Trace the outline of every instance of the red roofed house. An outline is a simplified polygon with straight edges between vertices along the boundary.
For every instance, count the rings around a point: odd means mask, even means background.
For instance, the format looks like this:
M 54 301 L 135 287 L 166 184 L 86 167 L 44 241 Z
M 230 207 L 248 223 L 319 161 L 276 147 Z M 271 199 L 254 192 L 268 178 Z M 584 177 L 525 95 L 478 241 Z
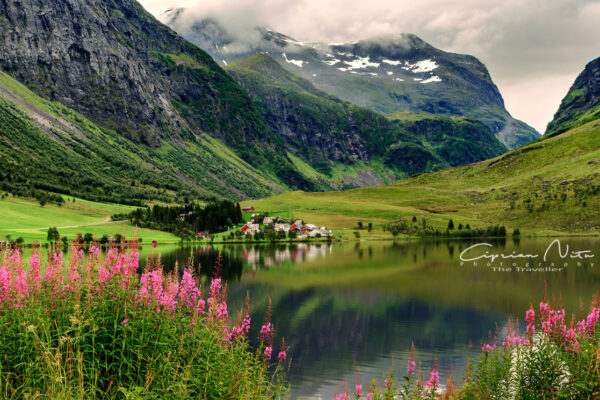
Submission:
M 241 228 L 241 232 L 245 234 L 253 234 L 259 232 L 260 228 L 258 224 L 248 223 Z
M 252 206 L 244 206 L 242 209 L 242 211 L 246 212 L 255 211 L 255 208 Z

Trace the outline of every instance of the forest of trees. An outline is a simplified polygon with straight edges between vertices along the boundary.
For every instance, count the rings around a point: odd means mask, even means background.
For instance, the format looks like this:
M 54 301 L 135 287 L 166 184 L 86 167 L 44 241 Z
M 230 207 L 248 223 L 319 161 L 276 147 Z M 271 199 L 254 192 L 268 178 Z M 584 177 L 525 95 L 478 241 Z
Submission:
M 132 223 L 141 227 L 155 229 L 170 232 L 178 236 L 183 238 L 195 235 L 196 233 L 206 231 L 210 233 L 220 232 L 225 230 L 230 226 L 242 222 L 242 213 L 239 204 L 226 200 L 211 202 L 203 206 L 196 204 L 192 204 L 184 206 L 163 206 L 155 205 L 150 208 L 140 208 L 126 215 L 114 215 L 113 219 L 119 219 L 126 218 Z

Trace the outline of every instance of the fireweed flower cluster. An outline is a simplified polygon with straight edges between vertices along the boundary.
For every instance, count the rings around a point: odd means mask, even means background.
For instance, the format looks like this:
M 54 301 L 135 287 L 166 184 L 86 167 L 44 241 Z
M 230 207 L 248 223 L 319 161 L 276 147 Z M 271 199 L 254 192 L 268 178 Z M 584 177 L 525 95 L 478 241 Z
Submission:
M 481 346 L 481 355 L 474 359 L 469 358 L 462 387 L 456 387 L 453 382 L 452 369 L 444 386 L 441 382 L 436 362 L 429 373 L 428 378 L 425 382 L 420 369 L 414 359 L 414 344 L 407 365 L 403 384 L 396 387 L 392 372 L 386 376 L 381 387 L 375 380 L 365 394 L 362 390 L 354 392 L 355 398 L 364 398 L 376 400 L 397 399 L 413 400 L 470 399 L 498 399 L 502 400 L 547 399 L 563 398 L 568 399 L 600 399 L 600 308 L 595 298 L 587 314 L 578 320 L 573 316 L 567 323 L 566 312 L 562 307 L 557 308 L 544 301 L 539 304 L 539 311 L 531 305 L 525 312 L 525 323 L 523 332 L 509 320 L 503 336 L 491 338 Z M 342 393 L 335 399 L 349 399 L 348 393 Z
M 35 250 L 25 265 L 19 249 L 0 251 L 0 354 L 4 354 L 0 366 L 0 380 L 5 394 L 18 398 L 35 396 L 35 393 L 45 393 L 51 398 L 65 398 L 76 392 L 76 397 L 94 398 L 94 393 L 105 398 L 115 398 L 127 394 L 130 389 L 153 398 L 159 397 L 174 378 L 181 377 L 175 389 L 169 389 L 173 398 L 277 398 L 287 391 L 282 374 L 286 356 L 284 343 L 278 355 L 275 380 L 268 376 L 272 349 L 272 327 L 269 321 L 263 329 L 270 340 L 261 347 L 262 357 L 254 357 L 248 350 L 247 338 L 251 322 L 249 310 L 237 326 L 230 321 L 226 298 L 225 286 L 219 277 L 212 278 L 206 300 L 202 294 L 202 289 L 190 268 L 184 269 L 181 280 L 177 274 L 165 274 L 160 265 L 151 265 L 149 269 L 138 274 L 139 262 L 137 251 L 113 248 L 102 258 L 98 247 L 91 247 L 88 252 L 72 247 L 68 263 L 64 262 L 63 253 L 51 248 L 44 267 L 40 253 Z M 236 383 L 230 386 L 211 383 L 229 380 Z

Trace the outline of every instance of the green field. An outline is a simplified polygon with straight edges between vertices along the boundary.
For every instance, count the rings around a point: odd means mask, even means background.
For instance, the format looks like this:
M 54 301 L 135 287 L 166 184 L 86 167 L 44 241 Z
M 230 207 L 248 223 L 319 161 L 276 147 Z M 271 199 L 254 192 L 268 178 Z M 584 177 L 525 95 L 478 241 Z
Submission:
M 483 228 L 495 224 L 504 225 L 510 231 L 518 227 L 524 235 L 599 234 L 600 228 L 600 122 L 592 121 L 557 136 L 541 139 L 496 158 L 471 165 L 421 175 L 384 186 L 335 192 L 308 193 L 300 191 L 286 193 L 257 201 L 245 201 L 242 205 L 253 205 L 257 211 L 268 211 L 293 209 L 296 216 L 312 223 L 331 227 L 342 237 L 351 237 L 358 221 L 374 223 L 374 232 L 361 231 L 361 237 L 378 238 L 390 237 L 390 233 L 382 232 L 381 227 L 384 223 L 401 220 L 410 221 L 416 216 L 419 225 L 424 218 L 428 225 L 445 231 L 449 220 L 476 228 Z
M 47 231 L 48 227 L 57 227 L 61 235 L 71 239 L 75 238 L 78 232 L 84 234 L 89 232 L 99 237 L 105 234 L 112 236 L 117 233 L 122 234 L 129 238 L 133 237 L 136 228 L 127 222 L 113 222 L 109 220 L 112 214 L 129 212 L 136 207 L 104 203 L 93 202 L 75 198 L 75 202 L 71 201 L 72 197 L 65 197 L 66 202 L 60 207 L 54 204 L 47 204 L 43 207 L 36 202 L 29 200 L 5 195 L 4 199 L 0 200 L 0 238 L 6 238 L 9 234 L 12 240 L 22 237 L 27 243 L 35 241 L 42 242 L 46 240 Z M 177 237 L 166 232 L 137 228 L 137 236 L 147 243 L 156 240 L 161 243 L 172 243 L 180 241 Z

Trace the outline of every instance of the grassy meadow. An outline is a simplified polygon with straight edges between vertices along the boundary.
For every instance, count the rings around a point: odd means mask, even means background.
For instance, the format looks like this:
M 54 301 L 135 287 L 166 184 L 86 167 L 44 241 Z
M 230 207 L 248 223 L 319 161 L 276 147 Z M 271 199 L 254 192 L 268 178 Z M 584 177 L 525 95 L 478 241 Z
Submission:
M 4 199 L 0 200 L 0 238 L 6 238 L 9 234 L 12 240 L 22 237 L 27 243 L 35 241 L 42 242 L 46 241 L 48 227 L 57 227 L 61 236 L 65 236 L 70 239 L 74 239 L 78 232 L 84 234 L 89 232 L 99 237 L 105 234 L 112 236 L 117 233 L 121 234 L 125 233 L 125 237 L 132 237 L 136 228 L 127 222 L 114 222 L 110 220 L 112 214 L 131 212 L 136 207 L 114 204 L 94 202 L 76 198 L 74 203 L 71 197 L 65 195 L 65 203 L 61 206 L 48 203 L 42 207 L 39 203 L 26 199 L 5 195 Z M 162 243 L 174 243 L 180 241 L 177 237 L 168 233 L 149 229 L 137 228 L 137 236 L 143 239 L 143 243 L 151 243 L 152 239 Z

